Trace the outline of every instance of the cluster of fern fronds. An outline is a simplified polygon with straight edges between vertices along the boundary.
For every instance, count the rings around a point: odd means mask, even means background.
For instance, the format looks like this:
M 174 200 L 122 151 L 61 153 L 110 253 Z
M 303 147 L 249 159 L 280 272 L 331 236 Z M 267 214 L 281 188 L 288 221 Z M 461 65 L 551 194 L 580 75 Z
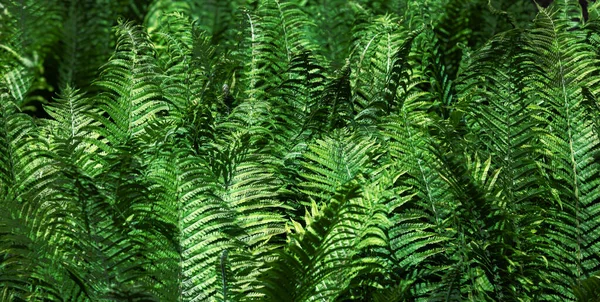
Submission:
M 600 2 L 590 2 L 583 12 L 578 0 L 556 0 L 548 7 L 537 6 L 533 1 L 445 0 L 237 0 L 233 1 L 103 0 L 9 0 L 0 2 L 0 301 L 543 301 L 596 301 L 600 294 Z

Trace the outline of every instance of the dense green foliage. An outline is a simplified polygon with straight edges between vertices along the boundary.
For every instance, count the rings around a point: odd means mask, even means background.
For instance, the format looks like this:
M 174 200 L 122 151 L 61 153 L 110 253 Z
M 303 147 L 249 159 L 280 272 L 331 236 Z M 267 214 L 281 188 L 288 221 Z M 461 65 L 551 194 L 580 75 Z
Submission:
M 8 0 L 0 2 L 0 301 L 476 301 L 599 301 L 600 281 L 600 2 L 589 3 L 587 21 L 577 0 L 557 0 L 545 9 L 528 0 L 326 0 L 145 1 L 141 0 Z

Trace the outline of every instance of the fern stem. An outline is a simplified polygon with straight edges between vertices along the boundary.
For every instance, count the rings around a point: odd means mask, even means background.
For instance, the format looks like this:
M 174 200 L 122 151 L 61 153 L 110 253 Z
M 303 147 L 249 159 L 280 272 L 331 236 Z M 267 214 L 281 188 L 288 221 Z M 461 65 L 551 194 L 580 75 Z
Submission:
M 223 301 L 227 302 L 227 289 L 226 270 L 226 263 L 228 252 L 228 250 L 223 250 L 223 251 L 220 258 L 220 264 L 222 279 L 223 300 Z

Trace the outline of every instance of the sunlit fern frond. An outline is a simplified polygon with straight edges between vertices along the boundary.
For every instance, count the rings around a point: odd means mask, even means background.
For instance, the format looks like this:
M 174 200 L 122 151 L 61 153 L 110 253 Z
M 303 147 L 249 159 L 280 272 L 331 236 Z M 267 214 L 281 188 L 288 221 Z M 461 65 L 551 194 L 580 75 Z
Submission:
M 0 66 L 2 70 L 0 74 L 0 81 L 12 98 L 14 103 L 22 110 L 35 112 L 36 108 L 31 104 L 36 101 L 43 101 L 36 93 L 45 90 L 49 88 L 42 76 L 43 70 L 43 61 L 37 53 L 27 54 L 22 54 L 18 48 L 0 44 L 0 50 L 5 51 L 0 58 Z M 2 59 L 7 59 L 11 63 L 2 62 Z
M 232 239 L 235 216 L 229 205 L 216 195 L 219 189 L 211 176 L 214 176 L 203 161 L 195 157 L 192 152 L 177 149 L 178 142 L 174 140 L 163 146 L 151 165 L 149 177 L 157 184 L 153 189 L 158 195 L 159 199 L 155 207 L 164 222 L 174 227 L 171 237 L 153 243 L 156 249 L 154 266 L 157 272 L 162 272 L 166 278 L 164 286 L 164 299 L 179 299 L 183 301 L 219 301 L 224 299 L 224 280 L 230 281 L 233 276 L 223 276 L 219 267 L 219 256 L 225 251 L 240 248 L 240 244 Z M 175 242 L 175 245 L 164 240 L 169 239 Z
M 289 64 L 296 55 L 304 51 L 314 51 L 318 48 L 310 38 L 308 34 L 316 30 L 314 23 L 309 20 L 305 12 L 300 9 L 298 4 L 292 1 L 270 0 L 262 1 L 258 9 L 261 13 L 262 17 L 263 26 L 269 29 L 268 38 L 272 47 L 276 48 L 280 52 L 284 54 L 282 59 L 278 61 L 280 68 L 286 69 L 285 62 Z
M 152 45 L 139 26 L 121 22 L 116 28 L 118 38 L 117 47 L 111 60 L 103 67 L 99 80 L 95 84 L 104 90 L 95 100 L 97 104 L 108 116 L 96 114 L 95 119 L 101 122 L 104 127 L 99 127 L 95 130 L 114 144 L 118 144 L 143 133 L 145 123 L 155 118 L 158 112 L 168 109 L 164 104 L 159 93 L 160 76 L 157 72 Z
M 3 211 L 0 215 L 0 273 L 3 277 L 0 283 L 0 299 L 7 301 L 47 300 L 52 301 L 84 301 L 92 299 L 78 272 L 72 274 L 73 269 L 67 257 L 63 258 L 61 253 L 65 250 L 64 239 L 62 229 L 69 224 L 60 221 L 64 214 L 57 203 L 54 211 L 43 210 L 32 204 L 25 205 L 18 201 L 13 191 L 2 191 L 0 203 L 9 210 Z M 47 219 L 56 214 L 55 219 Z M 28 214 L 32 217 L 24 217 Z
M 501 273 L 510 262 L 502 251 L 510 247 L 510 243 L 506 243 L 502 237 L 510 226 L 511 213 L 501 208 L 495 200 L 499 189 L 494 185 L 499 171 L 490 170 L 491 163 L 489 159 L 484 162 L 476 157 L 472 159 L 468 155 L 464 157 L 460 155 L 460 142 L 450 139 L 432 150 L 443 164 L 440 168 L 439 174 L 448 184 L 457 204 L 451 216 L 451 224 L 456 233 L 453 244 L 456 252 L 447 260 L 448 270 L 444 272 L 439 272 L 442 279 L 440 288 L 436 289 L 433 300 L 444 300 L 444 297 L 454 296 L 461 299 L 468 297 L 482 301 L 490 301 L 494 299 L 506 299 Z
M 293 221 L 288 236 L 288 243 L 284 250 L 276 251 L 277 258 L 268 264 L 268 269 L 260 278 L 265 287 L 261 290 L 265 295 L 264 301 L 305 301 L 334 300 L 338 298 L 351 282 L 352 278 L 370 266 L 368 261 L 362 261 L 354 242 L 359 238 L 357 232 L 366 209 L 354 200 L 359 196 L 356 188 L 349 184 L 335 195 L 327 204 L 320 207 L 313 203 L 307 211 L 304 221 L 305 226 L 299 222 Z
M 362 179 L 373 169 L 371 159 L 376 155 L 368 150 L 371 148 L 376 148 L 377 142 L 371 138 L 358 135 L 352 135 L 346 131 L 339 130 L 335 132 L 337 137 L 326 137 L 323 139 L 319 139 L 314 143 L 309 145 L 307 150 L 303 154 L 303 161 L 304 172 L 300 173 L 304 181 L 300 185 L 302 191 L 306 194 L 314 198 L 318 201 L 324 201 L 329 199 L 334 195 L 336 191 L 352 181 Z
M 78 296 L 81 292 L 77 293 L 74 277 L 67 272 L 61 252 L 65 250 L 63 244 L 66 240 L 63 231 L 69 228 L 69 220 L 64 218 L 71 212 L 65 210 L 68 206 L 55 199 L 53 194 L 56 181 L 60 181 L 51 160 L 48 147 L 31 117 L 19 111 L 14 98 L 5 90 L 6 86 L 1 86 L 0 91 L 0 132 L 0 192 L 3 211 L 0 220 L 2 239 L 0 272 L 4 277 L 0 285 L 5 299 L 40 299 L 46 295 L 54 300 L 66 299 L 71 294 Z M 64 289 L 57 288 L 54 284 L 65 284 Z M 34 283 L 40 285 L 31 287 Z
M 46 119 L 41 123 L 48 135 L 48 143 L 52 146 L 51 150 L 58 156 L 54 159 L 64 160 L 68 165 L 72 165 L 92 176 L 96 173 L 97 164 L 102 165 L 102 161 L 98 162 L 99 158 L 92 156 L 96 153 L 106 149 L 105 145 L 98 141 L 99 135 L 89 130 L 98 123 L 90 117 L 90 113 L 95 112 L 89 99 L 78 90 L 67 85 L 53 103 L 44 107 L 44 109 L 52 119 Z
M 6 14 L 0 21 L 0 78 L 11 86 L 11 92 L 22 110 L 35 112 L 37 104 L 47 102 L 42 96 L 52 90 L 44 73 L 44 64 L 51 56 L 51 47 L 56 43 L 60 36 L 62 17 L 62 5 L 57 1 L 4 1 L 1 9 Z

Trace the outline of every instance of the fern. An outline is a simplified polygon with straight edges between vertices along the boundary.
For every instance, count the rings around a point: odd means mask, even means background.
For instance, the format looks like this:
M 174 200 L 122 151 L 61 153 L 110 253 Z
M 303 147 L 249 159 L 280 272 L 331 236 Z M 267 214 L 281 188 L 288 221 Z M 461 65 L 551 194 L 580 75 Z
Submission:
M 119 38 L 114 56 L 104 68 L 99 81 L 95 84 L 107 90 L 97 100 L 99 106 L 107 113 L 110 119 L 103 116 L 97 116 L 96 119 L 101 121 L 107 131 L 97 128 L 100 133 L 110 141 L 116 144 L 121 140 L 131 138 L 143 133 L 144 123 L 155 116 L 160 110 L 166 110 L 159 97 L 157 81 L 158 77 L 154 60 L 152 56 L 152 46 L 138 28 L 129 23 L 122 23 L 116 28 Z
M 424 101 L 419 93 L 413 94 L 409 92 L 398 114 L 391 115 L 380 125 L 388 156 L 386 161 L 391 163 L 391 167 L 395 174 L 394 183 L 405 190 L 397 204 L 392 208 L 393 212 L 391 220 L 393 224 L 388 234 L 390 248 L 394 262 L 393 266 L 396 277 L 407 280 L 401 288 L 406 299 L 417 299 L 430 296 L 437 286 L 427 281 L 444 268 L 442 264 L 429 264 L 432 259 L 442 260 L 452 254 L 452 248 L 445 246 L 455 231 L 449 228 L 448 220 L 455 204 L 448 187 L 436 172 L 443 168 L 430 149 L 435 139 L 426 132 L 427 128 L 435 124 L 435 120 L 427 116 L 427 111 L 432 105 Z
M 270 269 L 265 277 L 265 301 L 291 301 L 295 300 L 308 301 L 323 299 L 335 299 L 349 281 L 347 278 L 338 278 L 333 274 L 342 274 L 346 276 L 351 276 L 357 273 L 360 269 L 359 263 L 351 260 L 354 253 L 350 244 L 353 237 L 352 231 L 356 228 L 354 219 L 347 220 L 361 210 L 358 205 L 352 203 L 350 199 L 356 196 L 355 190 L 349 189 L 340 196 L 336 196 L 326 208 L 319 210 L 316 204 L 312 204 L 310 213 L 306 214 L 305 220 L 307 224 L 306 229 L 296 222 L 293 225 L 295 233 L 288 241 L 287 253 L 278 252 L 279 260 L 270 264 Z M 276 284 L 282 280 L 290 280 L 283 284 Z
M 528 98 L 524 85 L 527 75 L 516 71 L 528 71 L 526 60 L 519 55 L 524 33 L 520 30 L 513 30 L 491 40 L 491 45 L 484 48 L 474 55 L 473 62 L 462 80 L 465 84 L 465 101 L 474 103 L 465 107 L 467 123 L 478 137 L 473 148 L 478 149 L 489 155 L 488 169 L 493 162 L 498 170 L 496 177 L 500 189 L 498 204 L 509 215 L 502 231 L 512 235 L 502 238 L 496 238 L 500 244 L 505 244 L 507 249 L 501 252 L 512 258 L 511 264 L 505 267 L 499 267 L 509 286 L 502 286 L 506 290 L 501 294 L 507 299 L 515 299 L 519 295 L 515 290 L 537 291 L 537 287 L 529 285 L 538 277 L 530 272 L 542 268 L 541 257 L 535 246 L 521 243 L 528 242 L 535 242 L 539 245 L 543 245 L 541 238 L 532 234 L 537 233 L 543 217 L 535 213 L 542 210 L 537 206 L 541 201 L 538 196 L 548 196 L 548 188 L 535 184 L 542 176 L 536 162 L 541 158 L 531 155 L 541 148 L 539 139 L 544 124 L 532 117 L 542 112 L 533 104 L 533 99 Z M 483 74 L 489 75 L 489 78 L 475 78 Z M 512 274 L 518 274 L 513 277 L 507 277 Z
M 0 4 L 0 207 L 0 300 L 15 301 L 567 301 L 596 299 L 595 281 L 600 269 L 597 223 L 600 180 L 598 161 L 599 130 L 598 3 L 590 3 L 586 14 L 577 0 L 562 0 L 540 6 L 529 1 L 402 0 L 386 1 L 245 0 L 235 1 L 10 1 Z
M 578 86 L 587 84 L 582 76 L 594 68 L 585 60 L 589 54 L 585 43 L 576 43 L 578 34 L 566 31 L 573 24 L 557 22 L 549 12 L 545 11 L 538 16 L 538 29 L 532 33 L 532 37 L 539 47 L 548 46 L 548 51 L 552 53 L 554 59 L 541 61 L 538 66 L 542 70 L 550 70 L 547 85 L 542 98 L 551 114 L 548 118 L 549 124 L 547 132 L 541 139 L 550 154 L 550 160 L 543 165 L 560 204 L 552 209 L 553 221 L 549 226 L 547 236 L 554 244 L 555 248 L 548 251 L 552 267 L 553 275 L 560 271 L 573 277 L 570 281 L 563 279 L 555 283 L 557 295 L 571 297 L 569 289 L 572 282 L 598 269 L 593 254 L 595 249 L 593 245 L 594 239 L 587 239 L 590 234 L 588 230 L 595 228 L 593 222 L 587 220 L 588 215 L 593 215 L 594 202 L 598 197 L 598 191 L 594 181 L 596 172 L 594 157 L 598 138 L 594 135 L 592 125 L 583 110 L 581 91 Z M 561 11 L 566 14 L 567 6 Z M 578 55 L 573 55 L 577 51 Z
M 88 87 L 98 74 L 98 68 L 109 58 L 113 41 L 111 34 L 112 21 L 110 16 L 112 11 L 100 3 L 88 3 L 72 0 L 65 4 L 65 9 L 68 13 L 64 21 L 61 34 L 64 44 L 59 46 L 55 51 L 62 54 L 59 61 L 58 71 L 59 75 L 58 83 L 58 87 L 62 88 L 67 85 L 79 87 Z
M 353 78 L 353 89 L 356 93 L 352 97 L 356 99 L 353 110 L 358 111 L 356 118 L 376 121 L 378 116 L 389 114 L 402 107 L 402 102 L 408 97 L 408 90 L 419 80 L 419 74 L 412 74 L 410 53 L 412 44 L 416 36 L 420 35 L 420 31 L 409 32 L 402 28 L 398 28 L 394 21 L 399 22 L 388 16 L 385 16 L 369 27 L 358 30 L 357 35 L 362 38 L 357 41 L 356 59 L 358 63 Z M 366 74 L 371 74 L 373 79 L 367 80 Z

